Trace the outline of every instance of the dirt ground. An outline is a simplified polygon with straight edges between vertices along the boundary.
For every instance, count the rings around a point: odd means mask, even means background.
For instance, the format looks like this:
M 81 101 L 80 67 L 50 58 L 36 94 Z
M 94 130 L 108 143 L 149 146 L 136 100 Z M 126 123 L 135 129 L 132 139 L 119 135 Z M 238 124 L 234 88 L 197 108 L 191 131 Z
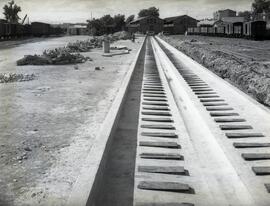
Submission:
M 142 42 L 142 37 L 134 43 L 128 40 L 114 43 L 125 46 L 133 50 L 128 54 L 109 57 L 101 57 L 102 49 L 95 49 L 82 55 L 91 57 L 93 61 L 78 65 L 78 70 L 74 65 L 56 66 L 16 66 L 16 60 L 27 54 L 39 54 L 45 49 L 53 48 L 66 45 L 68 42 L 90 38 L 85 36 L 75 36 L 71 37 L 65 37 L 35 40 L 11 45 L 1 42 L 2 46 L 0 52 L 0 73 L 10 72 L 36 75 L 36 79 L 32 81 L 0 84 L 0 195 L 0 206 L 19 205 L 63 205 L 68 196 L 73 184 L 80 173 L 80 167 L 88 153 L 94 140 L 127 71 L 134 58 L 136 53 Z M 94 70 L 98 66 L 102 70 Z
M 270 41 L 255 41 L 243 39 L 231 38 L 210 37 L 206 36 L 190 36 L 176 35 L 174 36 L 163 36 L 162 38 L 166 41 L 198 62 L 224 79 L 236 86 L 243 91 L 251 96 L 259 102 L 270 107 Z

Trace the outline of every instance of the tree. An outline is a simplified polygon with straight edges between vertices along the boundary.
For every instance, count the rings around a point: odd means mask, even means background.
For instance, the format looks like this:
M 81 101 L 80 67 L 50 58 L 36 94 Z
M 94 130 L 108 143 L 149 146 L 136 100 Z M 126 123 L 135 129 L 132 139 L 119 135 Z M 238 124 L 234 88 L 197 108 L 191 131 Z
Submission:
M 125 28 L 125 15 L 118 14 L 113 17 L 111 17 L 111 15 L 107 14 L 109 15 L 105 15 L 99 19 L 87 20 L 88 24 L 88 27 L 91 32 L 89 32 L 93 35 L 98 35 L 109 34 L 114 32 L 121 31 Z
M 100 21 L 104 22 L 103 23 L 103 24 L 108 26 L 109 25 L 113 25 L 114 23 L 114 19 L 110 16 L 112 15 L 106 14 L 108 15 L 104 15 L 104 16 L 100 18 Z
M 8 5 L 5 5 L 3 8 L 4 12 L 2 13 L 5 15 L 5 19 L 10 23 L 18 23 L 18 22 L 20 18 L 18 15 L 19 12 L 21 12 L 21 7 L 15 4 L 16 3 L 12 0 L 13 1 L 8 2 Z
M 119 15 L 115 15 L 113 19 L 115 27 L 115 29 L 114 27 L 115 31 L 120 31 L 124 29 L 125 25 L 125 15 L 117 14 Z
M 147 9 L 142 9 L 138 14 L 139 17 L 152 16 L 160 17 L 159 16 L 159 9 L 158 9 L 155 7 L 151 7 Z
M 100 36 L 98 35 L 103 35 L 105 32 L 106 31 L 105 28 L 104 22 L 103 22 L 99 19 L 94 19 L 92 20 L 88 20 L 88 27 L 92 35 L 96 36 L 96 35 Z
M 249 11 L 245 11 L 241 12 L 241 10 L 238 14 L 239 17 L 244 17 L 245 21 L 250 21 L 252 16 L 252 13 Z
M 253 4 L 252 3 L 253 14 L 257 14 L 265 12 L 270 12 L 270 1 L 268 0 L 255 0 Z
M 126 20 L 126 24 L 130 23 L 131 22 L 135 19 L 135 15 L 130 15 Z

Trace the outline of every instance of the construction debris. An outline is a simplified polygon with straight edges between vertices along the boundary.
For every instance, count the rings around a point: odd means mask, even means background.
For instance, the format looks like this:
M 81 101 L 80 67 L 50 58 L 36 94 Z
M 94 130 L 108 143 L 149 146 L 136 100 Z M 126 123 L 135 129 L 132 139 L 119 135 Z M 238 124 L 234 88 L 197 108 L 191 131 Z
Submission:
M 82 55 L 78 53 L 73 53 L 69 52 L 66 48 L 57 48 L 59 49 L 50 50 L 46 50 L 44 51 L 42 56 L 43 56 L 48 59 L 51 64 L 56 65 L 74 64 L 79 63 L 85 63 L 87 60 L 91 61 L 91 58 L 87 57 L 85 57 Z
M 27 65 L 47 65 L 49 64 L 49 60 L 42 56 L 36 55 L 25 55 L 23 58 L 18 60 L 17 63 L 18 66 Z
M 125 46 L 115 45 L 114 45 L 115 46 L 111 46 L 110 49 L 113 50 L 126 50 L 130 51 L 132 50 Z
M 106 53 L 102 54 L 102 56 L 107 57 L 117 56 L 120 55 L 129 54 L 129 50 L 121 50 L 120 52 L 110 53 Z
M 29 81 L 34 80 L 36 76 L 33 74 L 20 74 L 10 73 L 6 73 L 4 74 L 0 74 L 0 83 L 5 83 L 18 82 Z
M 95 48 L 95 40 L 94 40 L 88 39 L 90 40 L 82 41 L 77 41 L 74 43 L 69 43 L 67 44 L 67 48 L 69 52 L 90 52 L 91 50 L 91 49 Z
M 25 56 L 21 59 L 17 61 L 17 65 L 19 66 L 26 65 L 61 65 L 72 64 L 83 63 L 87 61 L 91 61 L 92 59 L 88 57 L 84 57 L 84 56 L 78 53 L 72 53 L 67 50 L 69 49 L 63 48 L 55 48 L 57 49 L 49 50 L 45 50 L 42 55 L 27 55 Z
M 131 33 L 124 31 L 119 31 L 121 32 L 117 32 L 113 34 L 111 35 L 113 36 L 111 36 L 114 41 L 121 40 L 131 40 L 132 38 L 132 37 Z
M 94 37 L 94 38 L 83 41 L 77 41 L 74 43 L 69 43 L 66 47 L 69 52 L 88 52 L 92 50 L 90 49 L 97 48 L 101 48 L 102 46 L 102 42 L 105 40 L 110 41 L 110 43 L 112 43 L 119 40 L 123 40 L 132 39 L 132 35 L 130 33 L 123 31 L 121 32 L 117 32 L 113 34 L 100 36 L 98 37 Z M 124 49 L 123 47 L 122 49 Z
M 111 43 L 120 40 L 124 40 L 131 39 L 132 35 L 127 32 L 123 31 L 121 32 L 117 32 L 113 34 L 109 35 L 105 35 L 97 37 L 83 41 L 77 41 L 73 43 L 68 43 L 66 47 L 58 48 L 50 50 L 45 50 L 42 55 L 26 55 L 21 59 L 17 61 L 17 66 L 28 65 L 59 65 L 74 64 L 83 63 L 87 61 L 91 61 L 91 58 L 82 56 L 79 52 L 90 52 L 94 48 L 101 48 L 103 41 L 107 40 Z M 113 47 L 113 49 L 122 50 L 130 50 L 126 47 Z

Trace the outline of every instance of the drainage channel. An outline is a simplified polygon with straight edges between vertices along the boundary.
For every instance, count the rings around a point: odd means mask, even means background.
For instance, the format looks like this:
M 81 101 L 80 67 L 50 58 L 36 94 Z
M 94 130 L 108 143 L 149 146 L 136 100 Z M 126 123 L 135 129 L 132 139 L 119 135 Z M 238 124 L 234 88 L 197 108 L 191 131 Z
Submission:
M 99 206 L 118 206 L 122 205 L 129 206 L 133 205 L 134 174 L 135 168 L 135 162 L 137 142 L 137 134 L 140 103 L 142 82 L 144 65 L 145 48 L 142 48 L 142 52 L 138 59 L 138 63 L 135 69 L 128 89 L 126 98 L 122 105 L 124 105 L 121 111 L 119 121 L 116 130 L 111 138 L 112 140 L 107 156 L 108 156 L 98 194 L 96 196 L 97 198 L 94 205 Z

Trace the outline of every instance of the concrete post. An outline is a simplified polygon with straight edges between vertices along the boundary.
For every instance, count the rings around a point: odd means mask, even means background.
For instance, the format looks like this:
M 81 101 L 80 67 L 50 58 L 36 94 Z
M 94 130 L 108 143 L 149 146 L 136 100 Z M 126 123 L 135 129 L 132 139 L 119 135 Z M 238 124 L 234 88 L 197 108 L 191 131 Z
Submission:
M 103 52 L 106 53 L 110 53 L 110 44 L 109 40 L 104 40 L 103 43 Z

